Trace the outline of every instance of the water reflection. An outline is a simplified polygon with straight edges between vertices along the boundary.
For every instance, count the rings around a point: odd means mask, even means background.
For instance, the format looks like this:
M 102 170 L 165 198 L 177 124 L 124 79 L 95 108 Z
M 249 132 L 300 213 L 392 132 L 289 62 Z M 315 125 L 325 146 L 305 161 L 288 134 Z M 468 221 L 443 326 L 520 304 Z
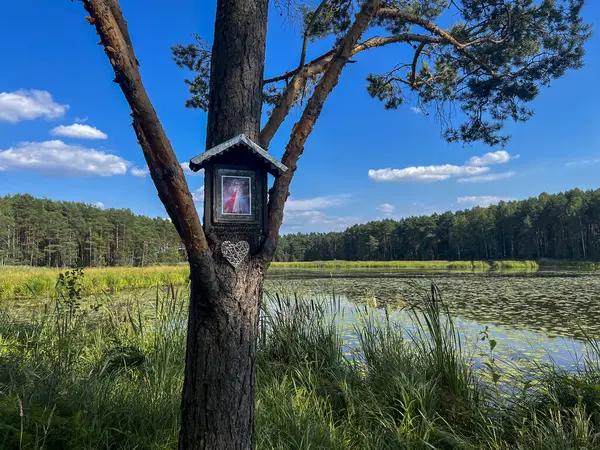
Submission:
M 506 362 L 553 362 L 567 369 L 576 368 L 585 352 L 584 336 L 599 337 L 600 331 L 600 276 L 588 273 L 549 272 L 523 273 L 476 273 L 397 271 L 376 272 L 371 270 L 333 273 L 309 271 L 288 271 L 270 275 L 266 289 L 294 292 L 301 296 L 336 296 L 344 309 L 344 325 L 348 334 L 356 320 L 356 304 L 363 304 L 380 308 L 387 305 L 395 310 L 396 318 L 410 328 L 410 319 L 403 307 L 411 303 L 433 282 L 439 287 L 469 351 L 479 360 L 478 355 L 486 351 L 478 339 L 478 333 L 488 325 L 491 337 L 499 342 L 494 352 Z

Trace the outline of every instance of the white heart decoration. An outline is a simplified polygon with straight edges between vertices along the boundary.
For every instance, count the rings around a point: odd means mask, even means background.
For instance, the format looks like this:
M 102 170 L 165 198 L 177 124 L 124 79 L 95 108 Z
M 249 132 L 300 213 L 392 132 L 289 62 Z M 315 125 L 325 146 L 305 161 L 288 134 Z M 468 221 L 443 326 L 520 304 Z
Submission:
M 239 242 L 224 241 L 221 245 L 222 252 L 224 256 L 236 269 L 244 259 L 249 252 L 250 247 L 248 241 L 237 241 Z

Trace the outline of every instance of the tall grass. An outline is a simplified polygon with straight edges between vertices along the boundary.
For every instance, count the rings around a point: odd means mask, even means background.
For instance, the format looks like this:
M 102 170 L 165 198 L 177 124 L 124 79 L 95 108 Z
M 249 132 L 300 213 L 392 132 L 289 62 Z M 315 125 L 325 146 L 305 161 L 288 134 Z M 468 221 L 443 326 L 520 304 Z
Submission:
M 154 266 L 137 268 L 129 267 L 90 268 L 85 270 L 85 276 L 83 282 L 85 290 L 92 294 L 101 294 L 105 292 L 113 293 L 127 290 L 152 287 L 158 284 L 163 285 L 170 283 L 177 284 L 186 284 L 189 276 L 189 270 L 187 266 Z M 0 299 L 45 297 L 55 293 L 56 281 L 61 269 L 25 267 L 0 267 Z
M 526 270 L 528 271 L 533 270 L 538 270 L 539 266 L 537 262 L 533 261 L 518 261 L 504 260 L 502 261 L 494 261 L 491 265 L 490 270 Z
M 346 313 L 335 299 L 308 299 L 274 293 L 265 299 L 258 342 L 256 392 L 256 443 L 258 449 L 478 449 L 591 449 L 600 447 L 600 348 L 593 344 L 580 373 L 566 373 L 554 367 L 540 367 L 536 378 L 516 387 L 520 393 L 506 399 L 496 397 L 497 388 L 473 364 L 439 293 L 435 287 L 410 303 L 410 326 L 398 320 L 394 311 L 356 307 L 359 319 L 351 329 L 345 321 Z M 0 449 L 20 449 L 159 449 L 176 448 L 184 360 L 187 293 L 171 286 L 157 290 L 151 300 L 118 302 L 105 295 L 79 302 L 69 289 L 60 289 L 55 298 L 35 315 L 20 318 L 7 309 L 0 313 Z
M 172 283 L 180 285 L 188 282 L 189 270 L 186 265 L 173 266 L 123 267 L 89 268 L 85 271 L 84 285 L 86 292 L 93 294 L 114 293 L 135 289 L 145 288 Z M 537 264 L 532 261 L 498 261 L 490 263 L 483 261 L 318 261 L 314 262 L 275 262 L 270 265 L 272 270 L 291 269 L 348 270 L 355 269 L 425 269 L 448 270 L 502 270 L 506 269 L 529 270 L 537 270 Z M 0 299 L 27 298 L 39 298 L 51 296 L 55 290 L 57 277 L 61 269 L 52 268 L 20 267 L 0 266 Z

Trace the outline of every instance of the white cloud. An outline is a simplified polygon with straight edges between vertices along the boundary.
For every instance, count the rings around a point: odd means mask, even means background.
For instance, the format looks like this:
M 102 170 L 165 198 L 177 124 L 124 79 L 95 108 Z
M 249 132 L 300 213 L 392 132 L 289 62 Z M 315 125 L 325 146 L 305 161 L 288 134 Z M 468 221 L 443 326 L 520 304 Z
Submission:
M 205 202 L 204 201 L 204 196 L 205 188 L 206 187 L 202 186 L 196 190 L 192 192 L 192 195 L 194 202 L 201 203 Z
M 49 132 L 55 136 L 84 139 L 99 139 L 104 140 L 108 138 L 108 136 L 97 128 L 88 125 L 84 125 L 77 123 L 67 126 L 63 126 L 63 125 L 56 127 Z
M 317 210 L 344 205 L 348 202 L 349 195 L 341 195 L 339 196 L 326 196 L 307 199 L 295 199 L 291 197 L 287 200 L 285 207 L 285 211 L 302 211 Z
M 97 202 L 93 205 L 100 209 L 104 209 L 105 205 L 101 202 Z
M 282 228 L 282 233 L 299 232 L 316 232 L 339 231 L 344 230 L 350 226 L 363 221 L 359 217 L 343 216 L 330 216 L 321 211 L 311 210 L 313 211 L 290 211 L 285 213 Z
M 30 172 L 59 177 L 71 177 L 97 175 L 102 176 L 122 175 L 126 173 L 130 162 L 112 154 L 78 145 L 70 145 L 58 140 L 40 142 L 22 142 L 15 147 L 0 151 L 0 170 L 20 172 Z
M 67 105 L 61 105 L 54 102 L 50 93 L 46 91 L 36 90 L 19 90 L 11 93 L 5 92 L 0 92 L 0 122 L 16 123 L 23 120 L 31 120 L 43 117 L 47 119 L 53 119 L 62 117 L 65 113 L 69 106 Z
M 377 209 L 385 215 L 390 215 L 394 212 L 395 208 L 393 205 L 389 204 L 381 204 Z
M 450 165 L 414 166 L 401 169 L 395 169 L 389 168 L 376 170 L 372 169 L 368 171 L 369 178 L 375 181 L 404 182 L 433 182 L 446 180 L 453 177 L 461 177 L 457 180 L 461 182 L 468 181 L 474 182 L 479 181 L 488 181 L 498 179 L 507 178 L 513 176 L 515 172 L 510 172 L 503 174 L 487 174 L 490 170 L 489 166 L 495 164 L 501 164 L 509 162 L 510 160 L 519 158 L 519 155 L 513 156 L 504 150 L 487 153 L 481 157 L 475 156 L 466 161 L 464 165 Z
M 445 164 L 438 166 L 428 166 L 410 167 L 402 169 L 393 169 L 389 168 L 376 170 L 371 169 L 368 173 L 369 178 L 375 181 L 406 182 L 432 182 L 445 180 L 452 177 L 459 176 L 473 176 L 485 173 L 489 171 L 488 167 L 459 166 Z
M 143 168 L 133 167 L 130 171 L 131 175 L 138 177 L 144 177 L 148 175 L 149 173 L 148 169 L 147 168 Z
M 201 175 L 204 173 L 203 169 L 197 172 L 192 171 L 189 166 L 189 162 L 182 162 L 180 164 L 185 175 L 190 175 L 192 176 Z
M 413 106 L 410 108 L 412 112 L 416 114 L 421 114 L 425 112 L 421 109 L 422 108 L 416 106 Z
M 512 197 L 494 196 L 466 196 L 457 198 L 458 204 L 465 205 L 469 205 L 476 206 L 474 205 L 483 206 L 488 206 L 499 203 L 501 201 L 505 201 L 505 202 L 514 200 L 516 199 Z
M 471 183 L 479 182 L 483 182 L 500 180 L 509 178 L 513 177 L 516 173 L 512 171 L 508 172 L 498 173 L 493 173 L 485 175 L 476 176 L 465 178 L 460 178 L 456 180 L 459 182 L 473 182 Z
M 204 175 L 204 171 L 203 169 L 197 172 L 193 172 L 189 167 L 189 163 L 180 163 L 180 164 L 185 175 L 190 176 Z M 137 167 L 133 167 L 130 172 L 133 176 L 142 177 L 149 175 L 149 171 L 147 167 L 141 168 Z
M 88 117 L 87 116 L 82 118 L 78 117 L 75 117 L 74 121 L 77 123 L 84 123 L 88 121 Z
M 306 199 L 295 199 L 290 197 L 286 203 L 284 218 L 282 229 L 282 233 L 297 232 L 322 232 L 343 230 L 352 225 L 361 221 L 361 218 L 346 216 L 331 216 L 321 210 L 341 206 L 349 202 L 351 196 L 348 193 L 343 195 L 337 195 L 317 197 Z
M 567 162 L 564 167 L 570 167 L 578 165 L 589 165 L 596 164 L 600 163 L 600 159 L 595 159 L 591 160 L 578 160 Z
M 481 157 L 475 156 L 469 159 L 465 164 L 469 166 L 486 166 L 494 164 L 501 164 L 506 163 L 513 159 L 518 159 L 520 155 L 511 156 L 507 151 L 501 150 L 502 151 L 491 152 L 487 153 Z

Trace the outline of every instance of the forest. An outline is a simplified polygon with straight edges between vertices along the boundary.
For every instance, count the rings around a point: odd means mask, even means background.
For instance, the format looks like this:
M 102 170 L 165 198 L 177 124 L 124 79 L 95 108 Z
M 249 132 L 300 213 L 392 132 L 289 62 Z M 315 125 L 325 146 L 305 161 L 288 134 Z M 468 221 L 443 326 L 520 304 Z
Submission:
M 88 204 L 35 198 L 30 195 L 0 196 L 0 265 L 23 265 L 61 267 L 70 266 L 142 266 L 177 263 L 184 260 L 179 251 L 181 241 L 171 222 L 163 218 L 150 218 L 134 214 L 128 209 L 102 209 Z
M 506 259 L 537 260 L 541 259 L 600 260 L 600 190 L 572 190 L 552 195 L 546 193 L 521 201 L 501 202 L 495 205 L 433 215 L 410 217 L 397 220 L 387 219 L 353 226 L 342 232 L 288 234 L 280 238 L 275 257 L 275 261 L 313 261 L 346 260 L 350 261 L 433 260 L 497 260 Z M 57 267 L 76 266 L 144 266 L 184 262 L 180 240 L 175 229 L 168 219 L 136 215 L 127 209 L 102 209 L 88 204 L 35 198 L 27 194 L 0 197 L 0 265 L 24 265 Z
M 275 261 L 382 260 L 486 260 L 496 259 L 535 260 L 545 259 L 600 260 L 600 190 L 586 190 L 575 189 L 553 195 L 545 193 L 520 201 L 501 202 L 495 205 L 426 216 L 410 217 L 399 220 L 388 219 L 353 226 L 342 232 L 300 234 L 281 236 L 275 257 Z

